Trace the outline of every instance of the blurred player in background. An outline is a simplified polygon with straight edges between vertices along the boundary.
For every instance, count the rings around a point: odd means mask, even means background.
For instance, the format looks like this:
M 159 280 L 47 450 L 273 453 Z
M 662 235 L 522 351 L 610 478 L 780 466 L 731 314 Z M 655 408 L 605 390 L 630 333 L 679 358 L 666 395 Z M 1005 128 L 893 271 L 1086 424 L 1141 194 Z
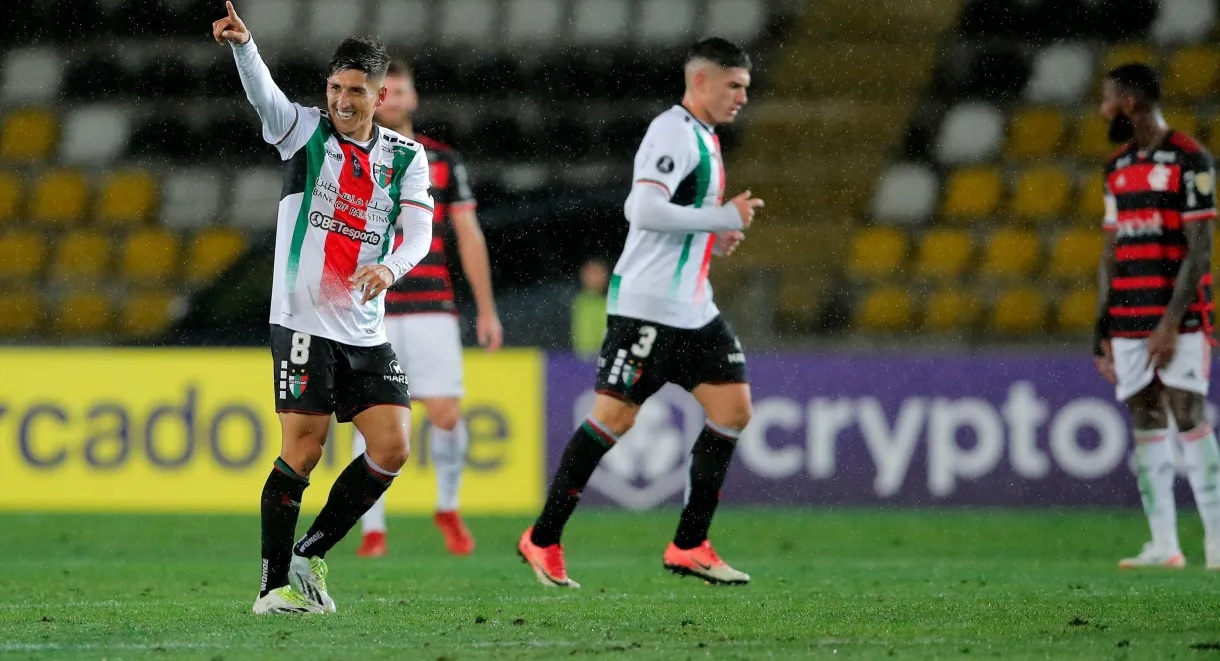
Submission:
M 407 459 L 410 429 L 410 398 L 406 378 L 387 339 L 383 319 L 383 293 L 427 255 L 432 238 L 432 208 L 426 155 L 420 144 L 373 124 L 374 110 L 386 94 L 382 85 L 389 59 L 381 44 L 353 37 L 342 41 L 331 59 L 326 85 L 327 111 L 290 102 L 274 82 L 249 31 L 228 2 L 227 16 L 212 23 L 214 39 L 231 45 L 245 93 L 261 119 L 263 139 L 275 146 L 286 166 L 279 210 L 270 321 L 277 410 L 282 428 L 282 449 L 262 491 L 262 581 L 254 613 L 335 612 L 335 604 L 327 592 L 325 555 L 387 489 Z M 332 413 L 341 422 L 353 422 L 368 440 L 368 450 L 353 460 L 336 479 L 327 502 L 304 537 L 293 546 L 301 500 L 311 472 L 320 460 Z M 402 241 L 393 251 L 396 225 L 401 225 Z
M 460 328 L 443 238 L 445 222 L 452 223 L 463 268 L 477 305 L 476 331 L 479 344 L 494 352 L 502 343 L 502 328 L 496 310 L 486 244 L 475 214 L 476 205 L 460 155 L 447 145 L 414 133 L 412 117 L 419 103 L 411 70 L 405 62 L 391 61 L 385 80 L 386 98 L 376 111 L 376 122 L 420 143 L 426 148 L 435 203 L 433 239 L 428 253 L 421 263 L 387 291 L 385 324 L 388 339 L 403 363 L 415 400 L 424 402 L 431 425 L 431 454 L 437 481 L 435 524 L 442 532 L 449 551 L 462 556 L 474 551 L 474 541 L 459 515 L 459 490 L 469 439 L 459 402 L 464 393 Z M 357 555 L 373 558 L 387 553 L 384 496 L 362 517 L 363 539 Z M 353 439 L 353 456 L 365 451 L 365 439 L 358 430 Z
M 635 157 L 633 186 L 624 207 L 631 228 L 609 285 L 607 329 L 600 356 L 593 410 L 568 443 L 539 518 L 521 536 L 517 549 L 544 586 L 579 587 L 567 574 L 559 538 L 600 458 L 632 427 L 641 405 L 668 381 L 689 389 L 707 413 L 706 423 L 692 449 L 688 496 L 675 536 L 663 554 L 663 566 L 676 573 L 694 575 L 713 583 L 744 584 L 750 577 L 721 561 L 708 539 L 708 532 L 738 437 L 751 417 L 751 401 L 743 350 L 736 336 L 715 305 L 707 276 L 712 254 L 730 255 L 763 202 L 746 191 L 722 205 L 726 177 L 714 125 L 732 122 L 747 99 L 751 64 L 746 52 L 720 37 L 698 42 L 688 54 L 685 66 L 686 91 L 682 103 L 665 111 L 652 122 Z
M 1210 265 L 1212 246 L 1211 220 L 1216 216 L 1213 159 L 1193 138 L 1168 127 L 1160 111 L 1160 83 L 1156 72 L 1144 64 L 1127 64 L 1110 71 L 1104 82 L 1100 112 L 1110 123 L 1110 139 L 1123 145 L 1106 163 L 1104 180 L 1106 245 L 1099 272 L 1099 302 L 1095 347 L 1097 367 L 1129 408 L 1133 429 L 1138 483 L 1152 538 L 1136 556 L 1119 561 L 1122 568 L 1186 566 L 1179 544 L 1173 489 L 1175 474 L 1172 426 L 1176 428 L 1186 471 L 1204 525 L 1207 568 L 1220 570 L 1220 455 L 1215 434 L 1204 413 L 1211 366 L 1213 310 Z

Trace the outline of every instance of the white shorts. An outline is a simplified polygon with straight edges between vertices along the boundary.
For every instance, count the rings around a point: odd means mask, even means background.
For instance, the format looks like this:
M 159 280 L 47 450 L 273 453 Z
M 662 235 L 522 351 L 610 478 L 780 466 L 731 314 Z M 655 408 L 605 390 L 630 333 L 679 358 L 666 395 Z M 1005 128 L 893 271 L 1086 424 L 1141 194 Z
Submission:
M 1114 338 L 1111 344 L 1117 377 L 1116 396 L 1120 401 L 1124 401 L 1148 386 L 1156 376 L 1167 387 L 1208 395 L 1211 361 L 1211 348 L 1206 332 L 1180 333 L 1173 359 L 1165 368 L 1157 369 L 1148 363 L 1148 338 Z
M 460 397 L 464 396 L 462 360 L 462 346 L 458 316 L 447 313 L 417 313 L 401 315 L 387 315 L 384 319 L 387 336 L 406 373 L 410 393 L 413 399 L 440 397 Z

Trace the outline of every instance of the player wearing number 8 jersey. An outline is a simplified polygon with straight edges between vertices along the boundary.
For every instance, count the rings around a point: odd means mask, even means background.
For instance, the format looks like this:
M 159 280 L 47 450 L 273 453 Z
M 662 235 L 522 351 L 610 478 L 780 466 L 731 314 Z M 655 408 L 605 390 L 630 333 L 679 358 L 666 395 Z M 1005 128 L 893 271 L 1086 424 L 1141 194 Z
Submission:
M 383 46 L 368 39 L 349 38 L 341 43 L 332 57 L 326 82 L 327 112 L 290 102 L 270 77 L 251 35 L 230 2 L 226 2 L 227 16 L 212 23 L 214 39 L 231 45 L 245 93 L 261 119 L 263 138 L 275 147 L 285 163 L 277 232 L 270 322 L 276 405 L 282 428 L 281 453 L 262 488 L 262 582 L 254 613 L 334 612 L 336 606 L 327 591 L 325 555 L 389 487 L 407 458 L 410 425 L 408 384 L 383 329 L 384 291 L 426 256 L 431 242 L 432 207 L 426 154 L 420 144 L 373 124 L 373 112 L 385 95 L 384 80 L 389 58 Z M 339 475 L 320 514 L 299 543 L 292 544 L 302 496 L 320 456 L 332 413 L 341 422 L 353 422 L 367 439 L 367 449 Z M 402 245 L 393 250 L 397 224 L 402 227 Z
M 544 586 L 578 587 L 567 575 L 560 536 L 600 458 L 632 427 L 641 405 L 667 382 L 689 389 L 706 411 L 707 421 L 692 450 L 689 495 L 672 542 L 663 554 L 663 565 L 674 573 L 699 576 L 711 583 L 743 584 L 750 576 L 727 565 L 713 549 L 707 535 L 737 439 L 749 420 L 751 407 L 743 349 L 714 304 L 707 276 L 713 254 L 731 255 L 762 203 L 747 191 L 722 205 L 725 177 L 715 125 L 731 122 L 746 102 L 750 76 L 750 58 L 737 46 L 721 38 L 709 38 L 694 45 L 685 64 L 686 92 L 681 103 L 662 113 L 651 124 L 635 157 L 633 187 L 623 209 L 630 226 L 626 244 L 612 275 L 607 304 L 607 329 L 600 356 L 594 408 L 566 447 L 540 517 L 519 539 L 518 551 Z

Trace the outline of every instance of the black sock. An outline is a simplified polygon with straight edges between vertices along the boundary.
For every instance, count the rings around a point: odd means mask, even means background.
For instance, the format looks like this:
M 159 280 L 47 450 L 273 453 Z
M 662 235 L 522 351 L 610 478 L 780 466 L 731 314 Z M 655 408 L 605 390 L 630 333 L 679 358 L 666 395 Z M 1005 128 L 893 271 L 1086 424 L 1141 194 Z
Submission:
M 366 460 L 366 455 L 362 454 L 351 462 L 335 481 L 325 505 L 306 534 L 293 550 L 298 555 L 309 557 L 322 557 L 342 539 L 388 488 L 394 477 L 376 469 Z
M 720 494 L 735 447 L 736 439 L 717 432 L 705 426 L 694 444 L 690 472 L 690 495 L 681 515 L 674 542 L 678 548 L 689 549 L 701 545 L 707 538 L 711 522 L 720 499 Z
M 559 542 L 565 525 L 573 512 L 588 481 L 602 457 L 615 443 L 616 439 L 587 419 L 576 431 L 566 447 L 556 474 L 551 484 L 544 507 L 535 523 L 531 537 L 533 544 L 546 547 Z
M 261 499 L 261 539 L 262 569 L 260 597 L 269 591 L 288 584 L 288 571 L 302 495 L 309 483 L 308 479 L 299 475 L 281 459 L 277 458 L 263 488 Z

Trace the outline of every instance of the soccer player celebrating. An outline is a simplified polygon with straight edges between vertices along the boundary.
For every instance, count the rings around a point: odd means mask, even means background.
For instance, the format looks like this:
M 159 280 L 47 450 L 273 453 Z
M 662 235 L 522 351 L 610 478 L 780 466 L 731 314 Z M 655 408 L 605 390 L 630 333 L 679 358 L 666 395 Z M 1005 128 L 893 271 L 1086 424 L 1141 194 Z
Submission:
M 416 142 L 373 124 L 374 110 L 386 94 L 382 85 L 389 59 L 382 45 L 360 38 L 345 39 L 333 54 L 326 83 L 327 112 L 290 102 L 272 80 L 248 29 L 228 1 L 227 16 L 212 23 L 214 38 L 231 46 L 246 94 L 261 119 L 263 138 L 277 149 L 286 166 L 278 218 L 270 324 L 277 410 L 282 428 L 282 449 L 262 491 L 262 582 L 254 613 L 334 612 L 335 606 L 327 591 L 325 555 L 388 488 L 408 456 L 410 421 L 408 384 L 386 336 L 383 322 L 384 292 L 426 256 L 431 242 L 432 210 L 425 150 Z M 354 422 L 367 440 L 368 450 L 349 464 L 335 481 L 327 502 L 304 537 L 293 545 L 301 498 L 321 454 L 332 413 L 341 422 Z M 402 225 L 403 243 L 392 252 L 396 224 Z
M 674 573 L 698 576 L 711 583 L 745 584 L 750 577 L 721 561 L 707 537 L 736 441 L 752 415 L 743 349 L 714 303 L 707 277 L 712 254 L 730 255 L 763 202 L 746 191 L 722 205 L 725 176 L 715 125 L 732 122 L 747 100 L 751 63 L 745 51 L 727 40 L 713 37 L 693 45 L 685 63 L 685 98 L 653 120 L 635 157 L 633 186 L 624 206 L 630 227 L 625 246 L 612 274 L 607 304 L 607 329 L 600 355 L 593 410 L 567 445 L 540 516 L 520 538 L 517 549 L 544 586 L 579 587 L 567 574 L 560 536 L 600 458 L 632 427 L 641 405 L 669 381 L 690 390 L 706 412 L 706 424 L 693 445 L 688 498 L 673 540 L 663 554 L 663 565 Z
M 1095 341 L 1096 365 L 1101 374 L 1116 387 L 1117 398 L 1125 402 L 1131 414 L 1139 488 L 1152 537 L 1138 555 L 1120 561 L 1120 568 L 1186 566 L 1179 546 L 1173 490 L 1175 471 L 1170 425 L 1175 422 L 1188 478 L 1204 524 L 1207 567 L 1220 570 L 1220 453 L 1214 433 L 1205 416 L 1205 399 L 1209 386 L 1212 309 L 1210 258 L 1212 247 L 1211 220 L 1216 216 L 1213 159 L 1194 139 L 1167 126 L 1159 109 L 1160 87 L 1157 72 L 1143 64 L 1125 64 L 1107 73 L 1099 112 L 1110 122 L 1110 138 L 1124 145 L 1110 157 L 1104 169 L 1106 245 L 1099 269 L 1099 302 Z
M 478 342 L 493 352 L 499 348 L 503 337 L 493 294 L 487 248 L 475 214 L 476 206 L 460 156 L 447 145 L 414 133 L 412 117 L 419 103 L 411 71 L 404 62 L 391 61 L 385 80 L 386 97 L 375 113 L 376 122 L 424 145 L 428 156 L 435 209 L 432 248 L 420 264 L 386 292 L 386 331 L 396 354 L 402 358 L 414 399 L 424 402 L 431 425 L 431 454 L 437 478 L 437 502 L 434 523 L 441 531 L 450 552 L 462 556 L 474 551 L 474 541 L 459 515 L 459 487 L 468 445 L 468 434 L 461 414 L 460 399 L 463 394 L 461 337 L 442 234 L 445 222 L 451 222 L 457 239 L 462 267 L 473 292 L 478 310 L 476 326 Z M 386 554 L 385 500 L 383 496 L 362 518 L 363 538 L 357 555 L 374 558 Z M 358 430 L 353 439 L 353 455 L 365 452 L 365 440 Z

